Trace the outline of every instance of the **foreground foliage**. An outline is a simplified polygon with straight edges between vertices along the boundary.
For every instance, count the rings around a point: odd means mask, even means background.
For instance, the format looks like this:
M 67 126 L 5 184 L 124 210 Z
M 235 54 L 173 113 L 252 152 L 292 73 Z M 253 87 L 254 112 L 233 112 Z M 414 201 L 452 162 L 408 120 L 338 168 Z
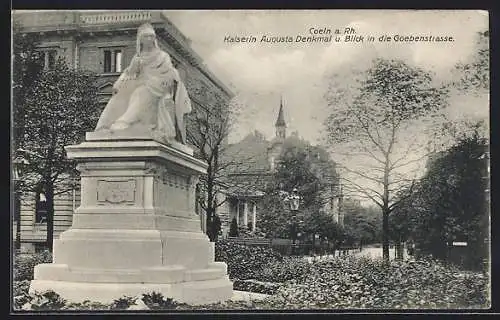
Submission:
M 13 275 L 13 279 L 16 281 L 33 280 L 34 267 L 39 264 L 46 263 L 52 263 L 52 254 L 48 251 L 44 251 L 44 252 L 32 254 L 22 254 L 14 256 Z
M 269 263 L 281 262 L 285 259 L 281 254 L 271 249 L 266 247 L 241 245 L 230 241 L 220 241 L 216 243 L 215 254 L 215 260 L 225 262 L 228 266 L 228 274 L 231 279 L 238 279 L 242 280 L 253 279 L 258 279 L 260 275 Z
M 380 260 L 371 260 L 364 258 L 349 257 L 345 259 L 337 259 L 321 261 L 314 264 L 308 273 L 288 282 L 268 301 L 272 307 L 299 309 L 319 308 L 348 309 L 371 309 L 375 308 L 392 309 L 446 309 L 487 308 L 489 304 L 487 290 L 488 280 L 483 274 L 465 273 L 454 267 L 445 265 L 435 260 L 426 260 L 411 262 L 393 262 L 386 264 Z
M 53 292 L 28 294 L 30 279 L 14 281 L 14 301 L 16 309 L 40 310 L 216 310 L 261 309 L 273 310 L 290 309 L 471 309 L 489 308 L 490 303 L 488 289 L 489 279 L 481 273 L 465 272 L 451 265 L 447 265 L 437 260 L 393 261 L 387 264 L 380 260 L 373 260 L 352 256 L 316 261 L 311 263 L 303 259 L 283 257 L 268 248 L 248 247 L 231 243 L 218 243 L 216 252 L 217 260 L 228 262 L 228 271 L 234 284 L 234 290 L 239 290 L 270 294 L 267 299 L 256 301 L 232 301 L 196 306 L 179 303 L 158 293 L 146 293 L 139 297 L 123 297 L 108 305 L 89 301 L 78 303 L 69 303 Z M 24 261 L 32 261 L 24 257 Z

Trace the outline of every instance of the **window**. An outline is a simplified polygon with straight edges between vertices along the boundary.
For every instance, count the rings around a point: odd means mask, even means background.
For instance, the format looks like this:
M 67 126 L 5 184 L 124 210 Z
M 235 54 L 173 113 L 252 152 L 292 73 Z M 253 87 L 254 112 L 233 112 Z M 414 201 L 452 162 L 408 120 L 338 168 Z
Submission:
M 54 68 L 57 58 L 57 54 L 58 54 L 57 50 L 53 49 L 49 49 L 51 50 L 42 50 L 42 55 L 44 67 L 45 70 L 48 70 Z
M 118 49 L 114 50 L 106 49 L 108 50 L 104 50 L 104 73 L 118 73 L 122 72 L 122 50 Z
M 46 223 L 47 217 L 47 208 L 45 195 L 41 192 L 37 195 L 35 207 L 35 223 Z

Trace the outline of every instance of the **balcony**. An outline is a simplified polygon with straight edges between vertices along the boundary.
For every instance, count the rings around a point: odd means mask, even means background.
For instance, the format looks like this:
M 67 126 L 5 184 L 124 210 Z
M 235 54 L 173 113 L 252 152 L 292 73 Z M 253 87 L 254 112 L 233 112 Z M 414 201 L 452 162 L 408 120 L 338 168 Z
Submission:
M 129 12 L 120 12 L 86 13 L 80 13 L 80 22 L 86 25 L 97 25 L 111 23 L 123 23 L 136 22 L 151 21 L 152 15 L 150 11 L 133 11 Z

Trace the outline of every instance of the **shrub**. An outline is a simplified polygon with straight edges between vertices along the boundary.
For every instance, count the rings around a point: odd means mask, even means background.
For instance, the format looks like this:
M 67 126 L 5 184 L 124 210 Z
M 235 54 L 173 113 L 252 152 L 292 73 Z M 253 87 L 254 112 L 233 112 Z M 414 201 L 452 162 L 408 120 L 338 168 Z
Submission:
M 304 276 L 310 271 L 311 267 L 311 263 L 304 259 L 299 257 L 285 257 L 280 261 L 272 261 L 262 267 L 262 270 L 260 274 L 256 275 L 256 279 L 261 281 L 265 281 L 276 282 L 280 283 L 294 279 L 297 279 Z
M 51 310 L 131 310 L 133 309 L 137 310 L 150 309 L 154 310 L 189 309 L 196 309 L 196 306 L 190 306 L 186 304 L 177 302 L 170 298 L 165 299 L 161 293 L 154 292 L 143 294 L 142 298 L 125 296 L 115 300 L 110 304 L 105 304 L 88 300 L 78 303 L 70 303 L 61 297 L 56 293 L 52 291 L 48 291 L 41 293 L 37 293 L 27 296 L 27 301 L 20 305 L 16 305 L 15 309 L 46 311 Z M 142 307 L 134 308 L 142 305 Z
M 105 304 L 98 302 L 93 302 L 89 300 L 86 300 L 81 303 L 70 303 L 64 306 L 61 310 L 108 310 L 110 309 L 110 305 Z
M 277 283 L 269 282 L 263 282 L 255 280 L 239 280 L 237 279 L 233 281 L 233 290 L 246 291 L 271 295 L 277 292 L 281 284 Z
M 32 254 L 22 254 L 14 256 L 13 276 L 15 281 L 33 280 L 34 268 L 37 265 L 43 263 L 52 263 L 52 254 L 48 251 L 44 251 L 44 252 Z
M 56 292 L 50 290 L 45 292 L 39 293 L 35 293 L 31 296 L 32 298 L 29 302 L 31 306 L 31 310 L 45 311 L 46 310 L 59 310 L 63 308 L 67 303 L 67 301 L 58 295 Z
M 311 270 L 302 277 L 286 282 L 273 297 L 266 302 L 272 306 L 279 308 L 305 309 L 310 308 L 344 308 L 348 309 L 357 308 L 375 309 L 379 308 L 390 309 L 414 309 L 485 308 L 487 304 L 486 279 L 480 275 L 472 275 L 465 276 L 456 268 L 444 265 L 437 261 L 393 262 L 387 265 L 381 260 L 371 260 L 364 258 L 349 257 L 322 261 L 312 264 Z
M 122 296 L 124 297 L 114 300 L 110 307 L 110 309 L 115 310 L 122 310 L 127 309 L 131 306 L 135 304 L 137 299 L 136 297 Z
M 251 231 L 251 227 L 246 227 L 248 228 L 243 227 L 239 227 L 238 230 L 238 238 L 251 239 L 265 239 L 265 234 L 258 229 L 257 227 L 255 231 Z
M 253 279 L 257 279 L 262 272 L 263 269 L 268 263 L 283 260 L 283 256 L 269 248 L 257 246 L 249 246 L 237 244 L 233 242 L 225 240 L 223 240 L 216 243 L 215 260 L 226 262 L 228 266 L 228 274 L 231 279 L 238 279 L 242 280 Z
M 175 302 L 172 298 L 167 298 L 165 299 L 161 293 L 157 293 L 153 291 L 153 292 L 147 294 L 143 294 L 142 296 L 142 300 L 149 309 L 154 310 L 158 309 L 163 310 L 175 309 L 178 307 L 179 303 Z
M 30 280 L 23 280 L 21 281 L 13 281 L 13 291 L 14 307 L 17 309 L 21 309 L 26 303 L 30 302 L 32 298 L 30 297 L 28 293 L 30 284 Z
M 232 237 L 237 237 L 238 235 L 238 226 L 236 218 L 233 218 L 230 225 L 229 236 Z

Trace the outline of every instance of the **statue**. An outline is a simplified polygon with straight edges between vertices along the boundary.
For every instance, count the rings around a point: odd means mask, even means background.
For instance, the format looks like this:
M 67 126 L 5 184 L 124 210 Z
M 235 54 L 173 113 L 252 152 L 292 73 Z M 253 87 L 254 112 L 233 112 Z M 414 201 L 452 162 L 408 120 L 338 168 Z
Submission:
M 122 73 L 113 86 L 113 94 L 100 117 L 94 132 L 107 131 L 113 134 L 120 131 L 147 132 L 153 137 L 161 141 L 170 142 L 174 139 L 186 145 L 186 133 L 184 121 L 184 115 L 191 112 L 191 103 L 186 89 L 177 71 L 172 64 L 169 54 L 161 50 L 158 45 L 154 28 L 148 22 L 138 28 L 136 52 L 130 64 Z

